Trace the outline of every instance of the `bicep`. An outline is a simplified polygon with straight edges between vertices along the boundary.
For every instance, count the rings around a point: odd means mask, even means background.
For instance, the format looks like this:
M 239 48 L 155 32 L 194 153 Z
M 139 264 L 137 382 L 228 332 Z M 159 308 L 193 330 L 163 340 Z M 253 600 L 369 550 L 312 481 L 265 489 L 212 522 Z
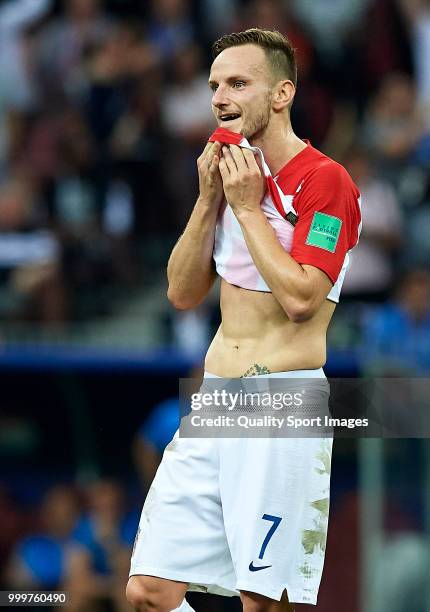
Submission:
M 361 216 L 359 202 L 359 193 L 346 172 L 339 172 L 336 167 L 332 167 L 328 173 L 327 169 L 324 175 L 315 173 L 313 181 L 309 180 L 307 188 L 303 188 L 301 197 L 298 203 L 298 214 L 299 218 L 295 228 L 291 256 L 303 267 L 313 267 L 318 270 L 319 284 L 327 287 L 327 282 L 335 283 L 341 271 L 347 252 L 357 243 L 360 226 Z M 325 274 L 328 278 L 323 280 Z

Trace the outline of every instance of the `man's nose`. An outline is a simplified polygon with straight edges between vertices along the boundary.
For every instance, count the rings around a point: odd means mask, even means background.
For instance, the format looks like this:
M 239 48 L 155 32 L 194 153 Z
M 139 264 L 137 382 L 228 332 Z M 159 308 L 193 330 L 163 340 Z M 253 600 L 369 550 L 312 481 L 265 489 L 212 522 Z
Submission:
M 226 95 L 226 93 L 225 88 L 223 88 L 219 86 L 213 94 L 212 101 L 213 106 L 217 108 L 220 108 L 226 105 L 229 101 Z

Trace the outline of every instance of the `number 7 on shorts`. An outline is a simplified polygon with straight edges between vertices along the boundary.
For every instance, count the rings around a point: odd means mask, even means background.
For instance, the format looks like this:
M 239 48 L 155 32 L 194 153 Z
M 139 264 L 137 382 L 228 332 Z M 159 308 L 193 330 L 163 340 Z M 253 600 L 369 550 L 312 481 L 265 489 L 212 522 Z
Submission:
M 264 514 L 262 517 L 263 520 L 269 521 L 273 523 L 270 528 L 262 544 L 258 558 L 263 559 L 264 554 L 268 544 L 270 540 L 274 534 L 280 523 L 283 518 L 267 514 Z

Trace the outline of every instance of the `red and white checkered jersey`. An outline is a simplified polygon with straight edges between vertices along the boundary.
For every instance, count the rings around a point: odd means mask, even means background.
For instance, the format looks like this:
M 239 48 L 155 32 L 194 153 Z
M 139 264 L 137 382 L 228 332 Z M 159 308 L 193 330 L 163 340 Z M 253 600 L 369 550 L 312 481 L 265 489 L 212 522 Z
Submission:
M 230 136 L 227 130 L 217 130 L 211 139 L 249 148 L 260 156 L 268 186 L 266 193 L 261 203 L 261 207 L 284 249 L 299 263 L 315 266 L 323 271 L 334 285 L 326 298 L 338 303 L 342 284 L 349 261 L 349 253 L 358 241 L 361 228 L 360 194 L 346 170 L 341 165 L 315 149 L 310 143 L 284 166 L 276 177 L 272 178 L 261 151 L 255 147 L 251 147 L 245 138 L 237 134 Z M 216 229 L 214 249 L 213 254 L 218 274 L 230 283 L 246 289 L 271 292 L 255 265 L 249 252 L 240 226 L 230 206 L 225 201 L 221 207 Z

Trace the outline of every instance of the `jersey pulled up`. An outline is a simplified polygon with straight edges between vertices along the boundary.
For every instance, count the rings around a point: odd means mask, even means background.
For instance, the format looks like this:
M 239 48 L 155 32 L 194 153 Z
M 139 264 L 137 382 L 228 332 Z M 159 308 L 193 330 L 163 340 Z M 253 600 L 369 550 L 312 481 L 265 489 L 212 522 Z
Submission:
M 300 264 L 312 265 L 322 270 L 334 284 L 326 298 L 338 303 L 343 280 L 349 263 L 350 250 L 357 244 L 361 228 L 361 208 L 359 191 L 349 175 L 341 165 L 312 147 L 310 143 L 286 164 L 273 180 L 260 148 L 253 147 L 241 135 L 218 129 L 209 140 L 239 145 L 250 149 L 260 157 L 267 183 L 267 189 L 261 207 L 283 248 Z M 240 225 L 228 203 L 224 201 L 220 209 L 216 227 L 213 256 L 215 261 L 217 273 L 229 283 L 246 289 L 267 292 L 271 291 L 255 265 L 247 247 Z

